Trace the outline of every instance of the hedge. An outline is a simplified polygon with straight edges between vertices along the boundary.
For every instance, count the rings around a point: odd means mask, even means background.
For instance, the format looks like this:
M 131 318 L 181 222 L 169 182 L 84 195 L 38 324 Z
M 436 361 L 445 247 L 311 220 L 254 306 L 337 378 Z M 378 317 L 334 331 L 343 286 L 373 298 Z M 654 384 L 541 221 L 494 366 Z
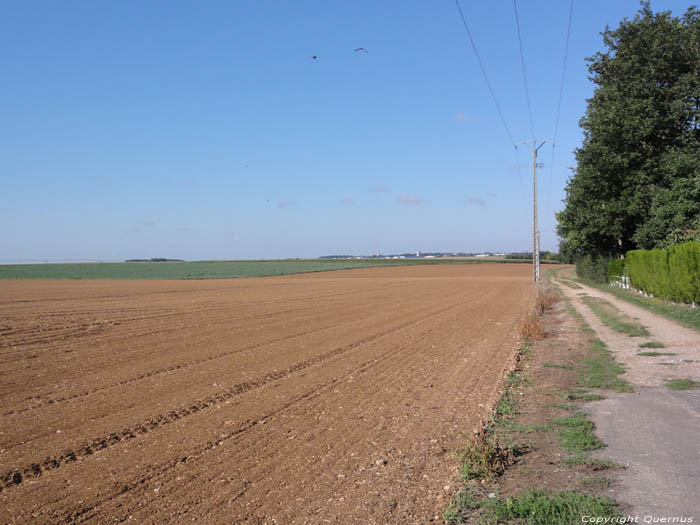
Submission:
M 688 242 L 673 246 L 669 249 L 659 250 L 632 250 L 627 253 L 626 266 L 631 286 L 658 297 L 680 302 L 700 302 L 700 242 Z
M 607 282 L 616 281 L 621 281 L 625 274 L 625 259 L 612 259 L 608 262 L 607 271 Z

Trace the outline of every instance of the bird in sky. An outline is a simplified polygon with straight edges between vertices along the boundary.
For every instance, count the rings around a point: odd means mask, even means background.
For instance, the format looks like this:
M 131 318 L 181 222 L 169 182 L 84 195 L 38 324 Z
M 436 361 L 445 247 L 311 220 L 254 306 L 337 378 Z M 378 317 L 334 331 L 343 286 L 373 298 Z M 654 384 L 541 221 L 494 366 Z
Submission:
M 365 48 L 361 47 L 359 48 L 358 48 L 353 51 L 358 52 L 360 52 L 361 51 L 365 53 L 369 53 L 368 52 Z
M 314 55 L 310 57 L 315 60 L 316 58 L 317 60 L 318 56 Z

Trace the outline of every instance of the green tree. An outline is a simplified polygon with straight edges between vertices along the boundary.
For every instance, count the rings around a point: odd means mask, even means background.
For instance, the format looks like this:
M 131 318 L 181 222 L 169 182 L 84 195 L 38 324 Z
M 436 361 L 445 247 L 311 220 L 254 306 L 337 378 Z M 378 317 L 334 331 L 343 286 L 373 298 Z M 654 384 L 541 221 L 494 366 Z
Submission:
M 663 245 L 672 232 L 695 225 L 700 217 L 700 11 L 695 7 L 689 8 L 683 17 L 672 17 L 670 12 L 653 13 L 648 2 L 643 2 L 633 20 L 624 19 L 616 29 L 606 28 L 602 35 L 606 50 L 588 58 L 590 78 L 596 86 L 580 124 L 584 132 L 583 144 L 575 151 L 577 166 L 567 184 L 563 210 L 557 214 L 561 253 L 566 257 L 579 258 L 585 255 L 602 256 L 617 255 L 636 248 L 649 249 Z

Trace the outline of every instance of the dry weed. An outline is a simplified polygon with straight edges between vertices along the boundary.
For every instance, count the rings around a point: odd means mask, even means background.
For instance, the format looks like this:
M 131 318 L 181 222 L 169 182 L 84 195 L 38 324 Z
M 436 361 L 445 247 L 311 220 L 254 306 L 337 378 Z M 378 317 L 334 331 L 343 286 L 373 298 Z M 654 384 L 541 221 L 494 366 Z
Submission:
M 486 439 L 486 433 L 482 432 L 477 435 L 472 443 L 465 449 L 461 452 L 462 470 L 462 476 L 466 479 L 487 479 L 499 476 L 505 472 L 506 468 L 515 463 L 515 457 L 512 449 L 505 446 L 501 445 L 497 437 L 493 437 L 492 442 Z
M 526 341 L 544 340 L 545 334 L 539 315 L 534 312 L 521 322 L 519 334 L 522 339 Z
M 554 304 L 560 300 L 559 296 L 553 288 L 547 283 L 538 286 L 537 298 L 535 305 L 535 311 L 538 316 L 542 314 L 543 312 L 552 308 Z

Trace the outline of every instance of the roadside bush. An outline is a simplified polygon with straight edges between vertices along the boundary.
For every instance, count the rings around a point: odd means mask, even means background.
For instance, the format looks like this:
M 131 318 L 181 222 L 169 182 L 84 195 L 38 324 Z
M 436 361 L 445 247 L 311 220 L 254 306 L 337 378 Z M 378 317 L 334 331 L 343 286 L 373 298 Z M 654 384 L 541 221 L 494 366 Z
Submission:
M 633 287 L 658 297 L 680 302 L 700 302 L 700 242 L 688 242 L 673 246 L 667 250 L 634 250 L 627 253 L 627 260 L 626 267 L 630 279 L 630 283 Z
M 578 277 L 600 283 L 608 283 L 608 258 L 587 255 L 576 261 L 576 269 Z

